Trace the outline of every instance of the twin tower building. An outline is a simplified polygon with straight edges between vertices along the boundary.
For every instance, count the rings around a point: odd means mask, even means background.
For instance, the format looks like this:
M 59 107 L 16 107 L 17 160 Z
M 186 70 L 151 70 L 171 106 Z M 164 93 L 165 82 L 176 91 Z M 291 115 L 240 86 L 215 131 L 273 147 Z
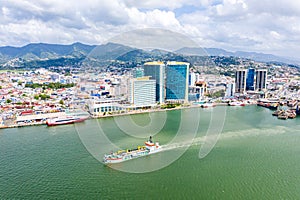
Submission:
M 245 91 L 262 91 L 266 89 L 267 81 L 267 70 L 265 69 L 255 69 L 251 68 L 247 70 L 245 69 L 238 69 L 235 74 L 235 92 L 242 94 L 247 92 Z
M 161 62 L 148 62 L 144 64 L 142 68 L 137 68 L 133 73 L 134 78 L 130 80 L 128 92 L 128 98 L 130 103 L 136 106 L 150 106 L 155 104 L 158 102 L 161 104 L 166 101 L 171 102 L 188 102 L 188 98 L 189 70 L 190 64 L 185 62 L 178 62 L 172 61 L 167 63 Z

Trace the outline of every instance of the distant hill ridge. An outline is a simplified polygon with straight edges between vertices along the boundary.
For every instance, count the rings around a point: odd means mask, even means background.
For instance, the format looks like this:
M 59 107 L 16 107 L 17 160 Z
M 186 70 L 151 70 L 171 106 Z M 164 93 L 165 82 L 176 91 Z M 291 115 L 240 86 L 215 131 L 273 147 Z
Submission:
M 70 57 L 71 58 L 81 58 L 89 56 L 99 60 L 111 60 L 130 61 L 136 59 L 140 60 L 143 59 L 162 59 L 169 56 L 173 58 L 192 55 L 195 56 L 229 56 L 238 57 L 255 60 L 255 61 L 270 62 L 279 62 L 293 64 L 298 64 L 298 61 L 288 59 L 270 54 L 266 54 L 253 52 L 244 52 L 242 51 L 232 52 L 217 48 L 192 48 L 186 47 L 179 49 L 174 52 L 169 52 L 157 49 L 148 51 L 114 43 L 110 43 L 99 45 L 88 45 L 77 42 L 69 45 L 40 43 L 33 43 L 20 47 L 12 47 L 10 46 L 0 47 L 0 64 L 5 63 L 14 58 L 20 58 L 25 60 L 54 59 Z
M 236 57 L 245 58 L 257 61 L 266 62 L 278 62 L 289 63 L 293 64 L 300 63 L 298 61 L 289 59 L 283 57 L 277 56 L 271 54 L 267 54 L 254 52 L 248 52 L 240 51 L 232 52 L 217 48 L 193 48 L 185 47 L 176 51 L 176 53 L 178 53 L 186 55 L 200 55 L 219 56 L 231 56 Z
M 35 55 L 41 58 L 43 53 L 56 54 L 54 55 L 60 56 L 73 55 L 71 54 L 77 51 L 82 51 L 86 53 L 88 53 L 97 46 L 95 45 L 87 45 L 80 43 L 76 43 L 69 45 L 56 44 L 36 43 L 32 43 L 22 47 L 12 47 L 10 46 L 0 47 L 0 54 L 8 56 L 12 58 L 19 57 L 21 57 L 25 55 L 30 53 Z

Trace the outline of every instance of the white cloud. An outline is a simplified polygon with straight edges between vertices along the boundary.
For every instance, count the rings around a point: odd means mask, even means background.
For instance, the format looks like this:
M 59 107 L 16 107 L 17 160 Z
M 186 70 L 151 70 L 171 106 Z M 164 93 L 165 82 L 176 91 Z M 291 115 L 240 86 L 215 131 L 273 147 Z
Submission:
M 199 42 L 200 46 L 220 47 L 230 50 L 244 50 L 266 52 L 270 53 L 275 52 L 284 55 L 296 54 L 300 49 L 296 44 L 300 44 L 300 2 L 293 0 L 218 0 L 145 0 L 141 1 L 129 0 L 75 0 L 71 1 L 51 0 L 22 0 L 3 0 L 0 6 L 0 46 L 7 45 L 22 45 L 32 42 L 65 43 L 80 42 L 95 44 L 102 43 L 112 37 L 127 31 L 143 28 L 163 28 L 182 33 Z
M 215 6 L 215 11 L 217 15 L 222 16 L 233 16 L 242 15 L 246 12 L 247 12 L 248 7 L 246 3 L 242 0 L 224 0 L 224 2 L 223 4 L 219 4 Z
M 163 0 L 165 1 L 159 0 L 143 0 L 139 1 L 133 0 L 124 0 L 125 4 L 131 7 L 136 7 L 140 9 L 171 9 L 171 10 L 182 7 L 184 5 L 197 5 L 202 2 L 198 0 Z
M 152 11 L 142 12 L 141 12 L 136 9 L 133 9 L 128 12 L 130 19 L 131 24 L 136 26 L 137 25 L 141 25 L 145 27 L 157 27 L 170 28 L 170 29 L 174 28 L 176 29 L 180 27 L 180 25 L 173 12 L 169 11 L 163 11 L 156 9 Z

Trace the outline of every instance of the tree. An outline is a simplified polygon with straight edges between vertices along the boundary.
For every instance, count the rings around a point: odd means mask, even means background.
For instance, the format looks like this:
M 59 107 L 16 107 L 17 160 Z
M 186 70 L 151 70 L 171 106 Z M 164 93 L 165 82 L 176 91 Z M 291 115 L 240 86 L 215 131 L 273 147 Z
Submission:
M 8 102 L 8 104 L 12 102 L 12 100 L 11 99 L 7 99 L 6 102 L 7 104 Z
M 64 105 L 64 101 L 61 99 L 59 102 L 59 104 Z
M 45 100 L 49 98 L 50 98 L 50 96 L 45 94 L 41 94 L 38 96 L 42 99 L 40 100 Z
M 39 95 L 34 95 L 34 99 L 37 100 L 39 100 Z

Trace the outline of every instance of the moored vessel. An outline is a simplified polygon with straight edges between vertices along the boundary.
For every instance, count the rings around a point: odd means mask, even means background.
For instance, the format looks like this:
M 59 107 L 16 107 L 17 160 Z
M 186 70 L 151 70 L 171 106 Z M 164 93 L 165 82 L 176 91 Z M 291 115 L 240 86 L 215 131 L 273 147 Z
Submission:
M 288 119 L 288 115 L 285 111 L 283 114 L 278 115 L 277 119 L 278 118 L 279 119 L 283 119 L 284 120 Z
M 287 110 L 286 112 L 288 116 L 288 118 L 292 119 L 296 117 L 297 115 L 295 110 Z
M 279 105 L 279 100 L 277 99 L 260 99 L 257 101 L 257 105 L 260 106 L 265 107 L 271 110 L 277 110 L 280 104 Z
M 47 126 L 52 126 L 61 125 L 77 123 L 85 121 L 85 120 L 89 118 L 88 117 L 78 116 L 64 116 L 66 117 L 61 117 L 49 119 L 46 122 Z
M 234 102 L 229 102 L 228 105 L 231 106 L 243 106 L 247 105 L 243 102 L 237 101 L 232 101 Z
M 277 110 L 272 113 L 273 116 L 278 116 L 284 113 L 285 111 L 281 109 L 279 110 Z
M 209 108 L 216 107 L 216 104 L 212 103 L 205 103 L 200 106 L 203 108 Z

